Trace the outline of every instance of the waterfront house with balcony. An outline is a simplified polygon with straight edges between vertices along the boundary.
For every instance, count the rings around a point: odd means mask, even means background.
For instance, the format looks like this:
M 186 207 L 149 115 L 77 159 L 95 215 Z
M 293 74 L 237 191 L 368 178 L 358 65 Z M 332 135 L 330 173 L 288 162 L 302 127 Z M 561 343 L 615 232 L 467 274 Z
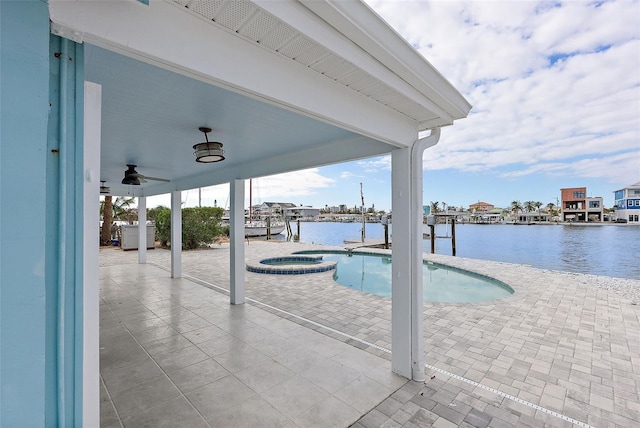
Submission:
M 588 222 L 599 222 L 603 221 L 604 217 L 604 206 L 602 197 L 587 197 L 586 202 L 587 211 L 586 216 Z
M 562 221 L 586 221 L 587 218 L 585 209 L 586 205 L 586 187 L 580 187 L 578 188 L 565 188 L 561 189 Z
M 602 221 L 604 217 L 604 207 L 602 197 L 587 197 L 587 187 L 577 187 L 575 188 L 565 188 L 561 189 L 561 193 L 562 221 L 577 222 L 585 222 Z
M 629 223 L 640 223 L 640 182 L 638 182 L 629 186 L 614 192 L 614 197 L 615 201 L 614 204 L 616 208 L 616 216 L 618 220 L 625 220 Z

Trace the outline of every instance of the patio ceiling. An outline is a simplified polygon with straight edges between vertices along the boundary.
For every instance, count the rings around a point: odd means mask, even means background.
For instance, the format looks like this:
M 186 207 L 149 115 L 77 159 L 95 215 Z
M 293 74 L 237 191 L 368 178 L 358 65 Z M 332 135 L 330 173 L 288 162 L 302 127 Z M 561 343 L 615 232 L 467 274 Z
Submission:
M 470 105 L 442 76 L 365 5 L 359 2 L 290 1 L 152 0 L 149 6 L 132 0 L 113 3 L 88 0 L 73 2 L 50 0 L 52 32 L 85 43 L 85 79 L 102 85 L 102 122 L 101 177 L 115 194 L 151 195 L 221 183 L 378 155 L 411 145 L 423 129 L 449 125 L 468 114 Z M 203 126 L 213 128 L 208 140 L 223 142 L 226 159 L 218 164 L 196 164 L 191 146 L 205 140 L 198 128 Z M 140 186 L 121 186 L 126 164 L 136 164 L 140 174 L 168 179 L 169 183 L 150 181 Z
M 316 165 L 319 159 L 312 156 L 322 147 L 329 153 L 333 149 L 349 146 L 352 157 L 363 157 L 389 152 L 394 147 L 323 122 L 228 90 L 169 71 L 94 46 L 86 45 L 86 80 L 102 84 L 102 109 L 101 177 L 116 193 L 127 164 L 135 164 L 140 174 L 172 180 L 170 184 L 149 181 L 136 188 L 145 190 L 145 194 L 153 194 L 154 190 L 165 192 L 174 188 L 187 189 L 202 184 L 215 184 L 227 182 L 233 178 L 245 178 L 284 171 L 292 167 L 288 164 L 293 155 L 299 157 L 300 167 Z M 204 134 L 197 129 L 202 126 L 213 128 L 208 140 L 223 142 L 226 160 L 218 163 L 206 164 L 195 162 L 192 145 L 205 141 Z M 125 186 L 120 192 L 134 190 L 132 186 Z M 312 152 L 306 161 L 305 154 L 308 150 Z

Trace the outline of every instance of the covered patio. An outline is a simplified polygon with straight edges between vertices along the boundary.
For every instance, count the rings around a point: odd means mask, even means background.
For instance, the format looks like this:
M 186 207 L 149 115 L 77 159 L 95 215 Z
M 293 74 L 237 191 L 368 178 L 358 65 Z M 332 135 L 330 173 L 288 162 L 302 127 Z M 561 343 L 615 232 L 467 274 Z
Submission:
M 166 270 L 156 265 L 131 264 L 132 254 L 117 254 L 118 250 L 102 250 L 100 327 L 101 335 L 101 427 L 135 426 L 172 427 L 176 426 L 303 427 L 349 426 L 405 384 L 407 379 L 392 373 L 390 361 L 331 337 L 311 324 L 293 321 L 258 304 L 229 305 L 227 292 L 192 278 L 171 279 Z M 306 299 L 305 292 L 301 291 L 300 300 Z
M 393 350 L 389 371 L 417 381 L 424 380 L 424 360 L 421 265 L 422 159 L 424 150 L 438 142 L 442 129 L 467 116 L 471 107 L 461 94 L 403 39 L 362 2 L 303 1 L 123 0 L 118 2 L 53 0 L 46 2 L 2 2 L 2 10 L 2 224 L 2 383 L 13 392 L 2 395 L 2 423 L 32 426 L 80 424 L 99 425 L 98 244 L 97 236 L 99 191 L 102 182 L 113 194 L 137 197 L 140 223 L 145 223 L 146 197 L 171 193 L 172 225 L 170 271 L 164 280 L 181 284 L 181 191 L 228 182 L 231 190 L 231 241 L 228 267 L 229 305 L 245 303 L 244 232 L 245 180 L 255 177 L 391 153 L 394 233 L 393 287 L 391 335 Z M 224 159 L 214 163 L 196 162 L 193 145 L 204 141 L 221 142 Z M 31 210 L 28 216 L 6 210 L 17 196 Z M 225 312 L 253 315 L 250 310 L 230 307 Z M 137 253 L 140 265 L 148 261 L 144 248 Z M 247 348 L 238 345 L 235 355 L 241 361 Z M 139 242 L 146 242 L 146 228 L 140 228 Z M 134 179 L 124 171 L 136 171 Z M 200 128 L 212 129 L 203 136 Z

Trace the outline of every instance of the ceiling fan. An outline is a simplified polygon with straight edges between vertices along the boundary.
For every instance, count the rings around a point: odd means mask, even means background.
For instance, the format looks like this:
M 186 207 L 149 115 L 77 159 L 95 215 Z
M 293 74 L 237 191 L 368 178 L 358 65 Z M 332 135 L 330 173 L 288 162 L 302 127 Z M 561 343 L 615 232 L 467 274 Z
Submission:
M 106 186 L 106 181 L 102 181 L 101 179 L 100 184 L 101 182 L 100 190 L 100 194 L 105 195 L 106 195 L 110 194 L 111 190 L 110 187 Z
M 167 182 L 171 180 L 161 178 L 146 176 L 137 172 L 135 169 L 137 165 L 131 164 L 127 164 L 128 169 L 126 171 L 123 179 L 121 184 L 130 185 L 139 185 L 146 182 L 148 180 Z

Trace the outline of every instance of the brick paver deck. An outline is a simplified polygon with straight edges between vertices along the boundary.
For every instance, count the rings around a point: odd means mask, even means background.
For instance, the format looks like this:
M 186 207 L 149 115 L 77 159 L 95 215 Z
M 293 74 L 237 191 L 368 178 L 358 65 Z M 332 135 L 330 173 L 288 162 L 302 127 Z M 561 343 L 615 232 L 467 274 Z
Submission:
M 425 325 L 424 332 L 427 382 L 409 382 L 357 422 L 356 427 L 431 426 L 583 426 L 640 427 L 640 307 L 621 291 L 602 285 L 613 281 L 608 278 L 543 270 L 526 266 L 429 254 L 427 259 L 490 276 L 509 284 L 517 292 L 508 298 L 486 303 L 466 304 L 424 304 Z M 246 272 L 247 297 L 261 303 L 250 302 L 281 316 L 389 360 L 391 305 L 390 299 L 362 293 L 339 285 L 333 281 L 331 272 L 296 276 L 269 275 Z M 213 249 L 183 253 L 183 272 L 207 285 L 229 289 L 229 249 L 223 245 Z M 251 241 L 246 248 L 247 261 L 252 261 L 318 247 L 314 245 Z M 103 251 L 103 263 L 136 263 L 137 253 L 114 250 Z M 148 251 L 148 261 L 168 269 L 170 256 L 167 250 Z M 640 287 L 640 280 L 615 279 L 616 283 Z

